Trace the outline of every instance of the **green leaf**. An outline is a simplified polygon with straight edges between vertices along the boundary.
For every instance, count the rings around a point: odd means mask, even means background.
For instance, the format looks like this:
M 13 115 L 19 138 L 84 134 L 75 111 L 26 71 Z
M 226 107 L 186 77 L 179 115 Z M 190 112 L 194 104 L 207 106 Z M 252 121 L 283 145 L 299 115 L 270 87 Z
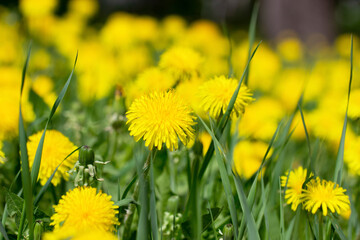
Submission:
M 347 239 L 340 226 L 337 221 L 335 217 L 330 213 L 329 215 L 331 222 L 331 223 L 339 237 L 340 237 L 341 240 L 345 240 Z
M 9 238 L 4 227 L 2 223 L 0 221 L 0 231 L 2 235 L 3 237 L 4 235 L 5 240 L 9 240 Z
M 25 80 L 26 73 L 30 57 L 31 48 L 31 44 L 30 44 L 25 63 L 23 69 L 22 73 L 21 86 L 20 94 L 19 109 L 19 133 L 20 155 L 21 160 L 22 180 L 22 186 L 24 190 L 25 206 L 26 215 L 29 225 L 29 240 L 33 240 L 34 236 L 33 235 L 33 201 L 32 188 L 28 158 L 27 146 L 26 145 L 27 139 L 23 120 L 22 113 L 22 109 L 21 102 L 22 96 Z M 22 234 L 22 224 L 20 224 L 19 232 L 19 236 L 23 235 Z M 23 212 L 22 216 L 23 220 L 25 216 Z
M 248 38 L 249 42 L 248 61 L 250 58 L 251 54 L 251 50 L 253 46 L 255 39 L 256 32 L 256 28 L 257 18 L 259 10 L 259 5 L 260 5 L 258 1 L 256 1 L 254 5 L 251 17 L 249 28 L 249 34 Z M 250 65 L 246 73 L 245 82 L 244 80 L 245 85 L 248 85 L 248 81 L 250 70 Z
M 23 199 L 22 199 L 14 193 L 8 191 L 4 188 L 3 188 L 5 192 L 6 196 L 6 198 L 5 198 L 8 205 L 8 210 L 9 216 L 13 217 L 14 216 L 20 217 L 22 213 L 22 210 L 24 202 Z M 19 224 L 19 222 L 16 223 Z
M 55 102 L 52 108 L 47 121 L 42 135 L 37 148 L 33 164 L 31 171 L 32 186 L 34 187 L 36 184 L 39 172 L 43 147 L 43 143 L 44 145 L 46 131 L 51 120 L 61 102 L 65 95 L 70 84 L 75 68 L 77 60 L 78 54 L 77 52 L 75 59 L 74 65 L 69 77 L 60 93 Z
M 225 158 L 227 163 L 230 161 L 227 161 L 227 160 L 221 145 L 220 144 L 215 136 L 215 134 L 212 129 L 211 131 L 199 115 L 198 117 L 199 119 L 205 128 L 211 136 L 213 141 L 216 146 L 215 150 L 216 152 L 215 157 L 217 161 L 218 166 L 220 173 L 220 175 L 222 182 L 225 191 L 230 213 L 233 225 L 235 230 L 234 233 L 236 239 L 238 235 L 237 230 L 238 232 L 238 223 L 235 204 L 234 196 L 233 196 L 230 183 L 225 164 L 224 163 L 222 156 Z
M 222 210 L 222 208 L 213 208 L 209 209 L 209 211 L 210 212 L 201 216 L 202 220 L 202 232 L 206 231 L 218 217 L 220 214 Z M 191 224 L 191 220 L 184 221 L 186 222 L 181 223 L 181 227 L 183 232 L 187 237 L 191 238 L 192 234 L 191 230 L 192 228 Z
M 156 205 L 155 187 L 154 172 L 153 167 L 156 151 L 157 150 L 153 150 L 150 154 L 151 154 L 150 165 L 150 219 L 152 234 L 154 240 L 157 240 L 158 238 L 158 229 Z
M 344 151 L 345 139 L 347 124 L 348 115 L 348 111 L 350 96 L 352 80 L 353 68 L 353 36 L 351 36 L 350 60 L 350 75 L 348 91 L 346 109 L 344 121 L 340 143 L 337 156 L 335 169 L 334 176 L 334 182 L 339 183 L 337 184 L 341 185 L 342 175 L 343 163 Z
M 125 199 L 121 199 L 121 200 L 114 203 L 116 205 L 120 207 L 122 207 L 126 206 L 130 204 L 134 204 L 139 205 L 139 203 L 137 203 L 134 199 L 128 198 L 123 198 Z

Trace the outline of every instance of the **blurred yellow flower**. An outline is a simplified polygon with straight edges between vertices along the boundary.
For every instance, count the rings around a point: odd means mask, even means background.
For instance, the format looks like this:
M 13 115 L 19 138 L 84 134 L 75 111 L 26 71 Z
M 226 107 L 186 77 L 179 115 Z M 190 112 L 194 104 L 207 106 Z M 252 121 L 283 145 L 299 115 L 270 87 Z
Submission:
M 277 46 L 277 50 L 282 58 L 286 61 L 292 62 L 299 61 L 303 58 L 303 48 L 302 43 L 298 40 L 300 39 L 293 37 L 289 37 L 291 38 L 286 38 L 281 40 L 278 44 Z
M 287 199 L 287 204 L 291 204 L 291 209 L 295 212 L 298 206 L 302 201 L 301 199 L 302 195 L 303 189 L 302 187 L 306 179 L 307 175 L 307 169 L 303 169 L 301 166 L 296 169 L 292 171 L 290 171 L 290 175 L 287 171 L 284 176 L 281 176 L 281 186 L 284 187 L 286 186 L 285 197 L 286 201 Z
M 222 75 L 222 76 L 212 78 L 212 79 L 203 83 L 199 88 L 199 96 L 201 100 L 201 104 L 204 110 L 209 113 L 211 117 L 216 118 L 225 113 L 229 103 L 238 85 L 238 81 L 232 78 L 228 78 Z M 250 90 L 246 86 L 242 84 L 235 102 L 231 115 L 233 118 L 236 114 L 237 117 L 243 114 L 247 105 L 253 101 L 252 94 Z
M 238 142 L 234 149 L 233 159 L 234 163 L 234 167 L 238 175 L 247 179 L 251 177 L 258 170 L 265 155 L 266 151 L 269 145 L 261 141 L 252 141 L 245 140 Z M 269 158 L 271 156 L 271 152 L 268 155 Z
M 68 8 L 70 12 L 70 14 L 75 14 L 76 16 L 87 17 L 85 18 L 93 16 L 97 11 L 99 7 L 98 5 L 98 1 L 96 0 L 72 0 L 68 2 Z
M 349 103 L 348 116 L 351 118 L 359 118 L 360 116 L 360 88 L 351 90 L 350 100 Z M 347 101 L 347 96 L 346 99 Z
M 133 102 L 126 114 L 128 120 L 130 135 L 135 137 L 136 142 L 142 138 L 143 138 L 147 147 L 151 150 L 154 146 L 160 150 L 164 142 L 167 148 L 172 151 L 178 149 L 178 137 L 184 145 L 187 145 L 190 140 L 193 140 L 194 136 L 194 131 L 192 127 L 195 123 L 189 107 L 183 103 L 182 99 L 172 91 L 167 92 L 154 92 L 137 99 Z
M 20 91 L 21 77 L 21 71 L 19 68 L 9 67 L 0 67 L 0 113 L 2 117 L 0 119 L 0 139 L 10 139 L 14 137 L 18 134 L 19 114 Z M 24 121 L 27 122 L 34 120 L 35 116 L 32 106 L 28 100 L 29 85 L 27 80 L 24 87 L 22 99 L 22 112 Z
M 2 149 L 3 145 L 3 143 L 0 139 L 0 164 L 3 164 L 4 163 L 5 155 Z
M 239 134 L 242 136 L 250 137 L 263 140 L 270 140 L 275 132 L 280 121 L 285 115 L 285 111 L 283 105 L 279 101 L 275 99 L 270 97 L 265 96 L 261 97 L 247 107 L 245 112 L 239 124 Z
M 39 177 L 41 185 L 44 185 L 50 177 L 58 165 L 73 151 L 77 148 L 69 139 L 60 132 L 56 130 L 47 130 L 43 147 L 40 169 L 39 170 Z M 55 187 L 60 181 L 63 177 L 66 181 L 69 176 L 68 172 L 74 165 L 77 160 L 78 156 L 78 152 L 75 152 L 62 163 L 55 174 L 51 182 Z M 27 145 L 29 160 L 29 164 L 31 168 L 33 165 L 35 156 L 37 148 L 43 132 L 41 131 L 30 136 L 28 140 Z
M 36 94 L 38 94 L 50 108 L 52 107 L 54 103 L 57 98 L 56 94 L 53 92 L 53 88 L 54 88 L 52 80 L 48 77 L 44 75 L 39 75 L 32 84 L 32 88 Z
M 344 161 L 346 164 L 350 173 L 360 176 L 360 136 L 355 136 L 349 135 L 347 134 L 345 142 L 344 159 Z
M 88 232 L 92 230 L 101 231 L 112 231 L 115 229 L 114 225 L 119 225 L 118 219 L 116 215 L 118 212 L 117 207 L 111 199 L 111 196 L 101 192 L 97 193 L 96 188 L 88 187 L 79 187 L 67 192 L 66 195 L 63 195 L 58 204 L 54 206 L 55 213 L 51 218 L 52 222 L 49 224 L 55 227 L 55 231 L 66 229 L 74 230 L 77 232 Z
M 309 183 L 306 184 L 306 189 L 303 190 L 302 200 L 305 209 L 313 214 L 315 214 L 320 207 L 323 215 L 327 217 L 328 209 L 333 213 L 336 212 L 339 214 L 348 211 L 350 208 L 350 204 L 349 197 L 345 194 L 346 190 L 341 187 L 333 182 L 324 180 L 320 180 L 319 176 L 315 179 L 311 179 Z
M 162 54 L 160 58 L 159 67 L 165 69 L 174 75 L 175 78 L 180 80 L 184 78 L 190 78 L 193 76 L 198 76 L 201 64 L 203 60 L 201 56 L 195 51 L 189 48 L 181 47 L 174 47 L 169 49 Z
M 23 15 L 27 16 L 28 17 L 38 17 L 40 16 L 52 14 L 56 7 L 57 7 L 58 1 L 59 0 L 21 0 L 19 4 L 19 7 Z
M 203 83 L 203 79 L 196 77 L 194 77 L 190 79 L 189 80 L 180 82 L 176 87 L 176 91 L 178 96 L 183 99 L 184 102 L 191 107 L 194 112 L 202 117 L 207 117 L 202 108 L 200 102 L 200 98 L 198 95 L 198 90 L 199 86 Z
M 138 75 L 137 79 L 133 82 L 129 83 L 125 88 L 126 101 L 126 105 L 129 106 L 135 99 L 140 97 L 145 94 L 155 91 L 163 91 L 168 90 L 175 85 L 175 80 L 171 74 L 158 68 L 152 67 L 154 68 L 149 68 L 144 71 Z

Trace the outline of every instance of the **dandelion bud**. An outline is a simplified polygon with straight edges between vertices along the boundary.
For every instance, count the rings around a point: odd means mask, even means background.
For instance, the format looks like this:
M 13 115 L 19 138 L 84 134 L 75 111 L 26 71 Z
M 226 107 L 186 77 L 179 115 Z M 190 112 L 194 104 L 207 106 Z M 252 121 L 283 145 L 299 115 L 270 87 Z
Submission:
M 95 156 L 94 152 L 91 147 L 87 146 L 82 146 L 79 151 L 79 159 L 80 165 L 85 166 L 89 165 L 93 165 L 94 164 Z
M 43 230 L 43 226 L 42 221 L 36 221 L 34 229 L 34 239 L 36 240 L 40 240 L 41 238 L 41 237 Z
M 226 224 L 224 227 L 224 240 L 231 240 L 233 239 L 233 235 L 234 229 L 232 224 Z

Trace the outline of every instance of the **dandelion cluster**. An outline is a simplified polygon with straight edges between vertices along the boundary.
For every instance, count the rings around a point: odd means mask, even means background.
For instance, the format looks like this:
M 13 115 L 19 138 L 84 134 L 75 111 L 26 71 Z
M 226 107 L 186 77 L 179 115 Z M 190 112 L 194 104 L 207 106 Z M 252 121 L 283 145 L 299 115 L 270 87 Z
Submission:
M 226 27 L 205 19 L 189 21 L 180 16 L 173 15 L 156 18 L 149 16 L 117 11 L 106 13 L 98 0 L 22 0 L 0 7 L 0 183 L 4 193 L 0 197 L 2 225 L 9 238 L 40 239 L 157 239 L 213 239 L 218 238 L 219 226 L 232 224 L 237 239 L 251 238 L 258 233 L 259 237 L 280 238 L 284 229 L 279 228 L 283 219 L 288 239 L 331 238 L 354 238 L 360 228 L 359 186 L 360 166 L 360 84 L 357 77 L 359 70 L 360 37 L 353 36 L 353 78 L 349 100 L 343 159 L 341 141 L 348 100 L 350 60 L 350 35 L 344 34 L 336 37 L 334 43 L 313 45 L 301 41 L 299 36 L 285 32 L 272 41 L 251 36 L 239 29 L 229 28 L 229 34 L 225 34 Z M 248 199 L 251 217 L 256 221 L 255 232 L 251 230 L 253 221 L 247 222 L 248 229 L 243 232 L 237 222 L 243 213 L 242 194 Z M 32 39 L 31 52 L 25 75 L 25 84 L 20 97 L 21 82 L 29 39 Z M 335 167 L 341 165 L 341 186 L 326 179 L 336 179 Z M 73 68 L 77 49 L 79 54 L 69 86 L 63 87 Z M 19 116 L 20 102 L 25 136 L 19 134 Z M 245 67 L 258 41 L 263 40 L 257 49 L 245 74 Z M 38 149 L 42 151 L 39 169 L 34 160 Z M 326 221 L 333 222 L 325 228 L 313 226 L 318 219 L 321 225 Z M 38 144 L 47 125 L 43 148 Z M 308 166 L 307 158 L 312 160 L 311 171 L 301 166 Z M 29 171 L 25 159 L 24 144 L 27 148 Z M 232 102 L 229 118 L 223 117 Z M 30 181 L 31 189 L 21 185 Z M 216 153 L 215 148 L 221 148 L 220 157 Z M 59 103 L 55 114 L 51 108 Z M 0 239 L 7 239 L 1 230 Z M 298 166 L 287 172 L 290 166 Z M 31 179 L 38 172 L 37 179 Z
M 345 214 L 350 210 L 350 205 L 349 196 L 344 193 L 347 191 L 332 181 L 322 180 L 318 177 L 307 182 L 305 187 L 304 184 L 307 177 L 307 169 L 303 169 L 300 165 L 300 167 L 281 177 L 281 183 L 282 187 L 286 187 L 285 195 L 285 199 L 287 199 L 287 204 L 291 204 L 291 208 L 294 212 L 301 203 L 304 209 L 314 214 L 320 209 L 323 215 L 327 217 L 329 209 L 332 213 Z

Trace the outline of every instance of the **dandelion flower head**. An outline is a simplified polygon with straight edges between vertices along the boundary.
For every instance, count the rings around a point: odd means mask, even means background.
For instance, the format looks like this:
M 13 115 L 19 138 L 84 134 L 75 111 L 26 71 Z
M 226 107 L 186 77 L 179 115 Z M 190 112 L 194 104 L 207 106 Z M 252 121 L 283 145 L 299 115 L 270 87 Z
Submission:
M 52 232 L 48 232 L 43 235 L 43 239 L 46 240 L 69 240 L 67 239 L 76 240 L 99 240 L 97 239 L 106 240 L 117 240 L 116 236 L 110 232 L 96 229 L 90 229 L 86 231 L 78 231 L 75 229 L 64 228 L 60 227 L 60 228 Z
M 162 148 L 162 144 L 165 143 L 167 148 L 172 151 L 178 149 L 178 137 L 184 145 L 187 145 L 189 141 L 193 140 L 194 136 L 192 125 L 194 125 L 194 118 L 191 114 L 190 108 L 184 103 L 180 97 L 176 95 L 174 91 L 169 91 L 165 92 L 154 92 L 148 95 L 145 95 L 135 100 L 130 107 L 126 115 L 128 120 L 130 135 L 135 137 L 136 142 L 142 138 L 145 142 L 145 145 L 151 150 L 154 146 L 160 150 Z
M 201 56 L 195 51 L 190 48 L 182 47 L 173 47 L 168 50 L 162 54 L 159 64 L 160 68 L 166 69 L 173 74 L 175 78 L 180 79 L 186 77 L 197 76 L 203 60 Z
M 39 174 L 40 182 L 43 186 L 50 177 L 56 168 L 69 154 L 77 148 L 69 139 L 60 132 L 56 130 L 47 130 L 46 133 L 43 148 Z M 78 152 L 75 152 L 64 161 L 60 166 L 52 179 L 51 183 L 55 186 L 60 182 L 61 178 L 67 180 L 69 176 L 67 172 L 72 168 L 77 160 L 78 156 Z M 30 167 L 32 167 L 34 160 L 37 148 L 43 132 L 41 131 L 30 136 L 28 140 L 27 145 L 29 160 Z
M 333 214 L 335 211 L 339 214 L 348 211 L 350 208 L 350 204 L 349 197 L 345 193 L 346 190 L 341 187 L 333 182 L 324 180 L 320 180 L 319 176 L 315 179 L 313 179 L 306 185 L 307 189 L 303 190 L 304 192 L 302 196 L 302 200 L 303 202 L 304 208 L 313 214 L 315 214 L 320 207 L 324 216 L 328 215 L 328 208 Z
M 211 117 L 216 118 L 225 113 L 229 103 L 238 85 L 238 81 L 232 78 L 228 78 L 222 75 L 223 76 L 216 77 L 202 84 L 199 88 L 199 96 L 201 99 L 201 104 L 204 110 L 209 113 Z M 250 91 L 246 86 L 242 85 L 238 93 L 233 109 L 232 116 L 236 115 L 237 117 L 244 113 L 246 106 L 254 100 Z
M 111 196 L 101 192 L 97 193 L 96 188 L 88 187 L 79 187 L 67 192 L 60 200 L 58 205 L 54 206 L 55 213 L 51 218 L 51 225 L 55 226 L 55 231 L 59 229 L 74 229 L 77 231 L 86 231 L 92 229 L 102 231 L 114 231 L 114 225 L 120 225 L 116 216 L 118 212 L 117 207 L 111 199 Z
M 302 191 L 303 191 L 302 187 L 306 179 L 307 173 L 307 169 L 303 169 L 301 166 L 296 169 L 292 171 L 290 171 L 290 173 L 286 172 L 284 176 L 281 176 L 281 186 L 283 187 L 287 186 L 285 193 L 285 199 L 287 200 L 287 204 L 291 204 L 291 209 L 295 212 L 298 206 L 301 202 Z

